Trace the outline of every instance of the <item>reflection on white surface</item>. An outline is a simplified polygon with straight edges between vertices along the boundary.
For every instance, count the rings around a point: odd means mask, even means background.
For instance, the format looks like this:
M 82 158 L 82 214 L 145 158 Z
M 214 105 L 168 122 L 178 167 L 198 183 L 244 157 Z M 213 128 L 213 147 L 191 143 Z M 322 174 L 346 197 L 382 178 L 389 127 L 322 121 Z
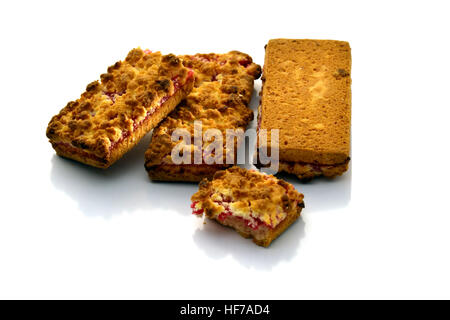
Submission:
M 301 244 L 301 240 L 305 235 L 305 223 L 302 217 L 303 215 L 328 210 L 342 208 L 348 205 L 351 197 L 351 166 L 348 172 L 342 176 L 333 179 L 319 178 L 307 183 L 300 183 L 296 177 L 291 175 L 281 174 L 277 176 L 293 184 L 295 188 L 305 195 L 305 203 L 306 207 L 302 210 L 302 216 L 293 224 L 278 238 L 267 248 L 260 247 L 254 244 L 250 239 L 246 239 L 230 228 L 224 227 L 210 220 L 206 220 L 206 224 L 197 229 L 193 236 L 194 241 L 197 246 L 206 253 L 207 256 L 213 259 L 221 259 L 230 256 L 245 267 L 260 270 L 270 270 L 281 261 L 287 262 L 296 256 Z
M 253 243 L 251 239 L 247 239 L 242 237 L 236 232 L 230 228 L 224 227 L 213 221 L 207 220 L 205 224 L 194 233 L 193 238 L 196 245 L 205 252 L 208 257 L 215 259 L 221 259 L 230 255 L 243 266 L 249 268 L 254 268 L 260 270 L 270 270 L 277 264 L 282 261 L 290 261 L 296 254 L 300 245 L 301 240 L 304 236 L 304 230 L 305 224 L 301 216 L 297 221 L 292 224 L 288 229 L 267 248 L 261 247 Z
M 15 49 L 2 51 L 2 111 L 2 193 L 0 215 L 0 299 L 450 299 L 450 213 L 448 202 L 450 171 L 444 168 L 438 171 L 422 170 L 426 159 L 445 164 L 450 155 L 448 145 L 450 109 L 448 99 L 448 85 L 450 42 L 446 41 L 450 27 L 447 1 L 426 6 L 419 2 L 381 1 L 369 8 L 356 0 L 343 6 L 334 1 L 319 2 L 281 1 L 263 3 L 258 10 L 259 21 L 272 21 L 255 26 L 254 19 L 239 19 L 239 23 L 217 23 L 217 10 L 224 16 L 236 16 L 236 7 L 243 13 L 256 11 L 254 2 L 236 1 L 225 6 L 220 2 L 209 2 L 207 6 L 193 6 L 185 3 L 133 1 L 119 10 L 105 1 L 90 1 L 88 10 L 77 2 L 28 1 L 25 11 L 23 1 L 2 1 L 2 47 Z M 198 52 L 227 52 L 234 49 L 250 54 L 256 63 L 264 65 L 264 46 L 269 39 L 311 37 L 349 40 L 352 47 L 352 127 L 353 169 L 335 180 L 318 179 L 302 185 L 292 176 L 284 177 L 305 195 L 306 206 L 299 220 L 268 248 L 260 248 L 234 231 L 211 222 L 205 225 L 190 213 L 189 198 L 197 188 L 195 184 L 151 183 L 143 167 L 143 154 L 150 137 L 107 171 L 98 170 L 55 156 L 45 136 L 45 129 L 51 117 L 70 100 L 75 98 L 114 61 L 122 59 L 131 48 L 138 46 L 180 54 L 194 54 Z M 171 21 L 184 21 L 188 15 L 202 19 L 189 19 L 189 28 L 200 32 L 180 33 L 179 23 L 167 23 L 167 16 L 155 14 L 148 20 L 148 12 L 170 12 Z M 109 30 L 98 37 L 85 37 L 94 30 L 102 30 L 106 24 Z M 163 26 L 164 32 L 148 32 Z M 304 14 L 298 19 L 299 11 L 321 14 Z M 380 198 L 378 205 L 374 205 L 374 194 Z M 259 100 L 254 94 L 253 109 Z M 249 38 L 242 30 L 253 32 Z M 176 6 L 183 10 L 169 10 Z
M 149 134 L 131 151 L 108 170 L 94 168 L 55 155 L 52 160 L 51 181 L 55 187 L 63 192 L 76 202 L 81 212 L 87 216 L 101 216 L 108 218 L 114 215 L 141 210 L 150 210 L 154 208 L 160 208 L 175 211 L 182 215 L 189 216 L 191 212 L 190 205 L 190 196 L 198 190 L 197 183 L 163 182 L 151 182 L 145 172 L 143 156 L 150 140 Z M 305 234 L 305 222 L 301 217 L 267 248 L 263 248 L 256 245 L 249 239 L 243 238 L 232 229 L 223 227 L 211 220 L 194 231 L 193 238 L 195 245 L 211 259 L 222 259 L 229 256 L 245 267 L 261 270 L 270 270 L 281 261 L 288 261 L 295 257 L 301 244 L 301 240 Z M 302 215 L 345 207 L 349 203 L 351 195 L 351 169 L 346 174 L 331 180 L 320 178 L 307 183 L 302 183 L 294 176 L 282 174 L 277 176 L 293 184 L 301 192 L 305 195 L 305 202 L 306 208 L 302 211 Z M 193 225 L 187 224 L 185 228 L 189 228 Z
M 294 185 L 297 190 L 304 194 L 305 207 L 304 211 L 308 213 L 339 209 L 347 206 L 351 199 L 352 179 L 351 163 L 350 161 L 349 170 L 341 176 L 331 179 L 322 177 L 316 178 L 308 182 L 300 183 L 298 179 L 295 176 L 282 173 L 277 175 L 277 177 L 286 181 Z
M 65 193 L 77 203 L 80 210 L 87 216 L 101 216 L 105 217 L 141 209 L 161 208 L 174 210 L 182 214 L 190 214 L 190 197 L 197 189 L 197 184 L 190 183 L 151 182 L 144 168 L 144 154 L 150 140 L 150 133 L 139 144 L 116 163 L 106 170 L 95 168 L 55 155 L 52 160 L 51 180 L 54 186 Z
M 106 218 L 139 210 L 151 212 L 154 208 L 175 211 L 187 218 L 191 215 L 190 196 L 198 190 L 198 183 L 168 182 L 151 182 L 144 168 L 144 154 L 152 137 L 149 133 L 140 143 L 115 164 L 107 170 L 95 168 L 54 155 L 52 159 L 51 181 L 55 188 L 63 192 L 76 202 L 79 209 L 86 217 L 99 216 Z M 302 239 L 305 235 L 305 219 L 301 217 L 267 248 L 258 247 L 249 239 L 242 238 L 237 232 L 209 220 L 193 231 L 192 241 L 199 250 L 212 260 L 220 260 L 230 256 L 245 268 L 269 271 L 282 261 L 287 262 L 295 258 L 299 251 Z M 295 176 L 280 173 L 277 177 L 292 183 L 296 189 L 304 194 L 306 207 L 302 212 L 302 216 L 322 211 L 338 209 L 347 206 L 351 197 L 352 174 L 351 169 L 342 176 L 334 179 L 318 178 L 306 183 L 300 183 Z M 249 141 L 249 144 L 240 146 L 246 148 L 246 159 L 253 159 L 256 141 Z M 259 102 L 255 89 L 250 107 L 255 111 Z M 252 164 L 246 164 L 247 169 L 256 169 Z M 196 228 L 188 223 L 185 228 Z M 256 121 L 253 121 L 249 127 L 254 127 Z M 180 240 L 189 242 L 189 238 Z M 198 219 L 192 216 L 193 220 Z

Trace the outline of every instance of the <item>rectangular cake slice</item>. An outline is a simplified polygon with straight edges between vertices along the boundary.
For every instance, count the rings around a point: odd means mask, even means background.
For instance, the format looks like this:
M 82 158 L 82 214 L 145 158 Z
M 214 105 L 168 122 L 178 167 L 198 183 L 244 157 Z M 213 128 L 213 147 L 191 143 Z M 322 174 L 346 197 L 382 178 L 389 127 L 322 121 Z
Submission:
M 224 142 L 222 164 L 206 164 L 203 156 L 200 162 L 194 163 L 194 148 L 201 149 L 200 153 L 202 156 L 209 142 L 204 140 L 200 145 L 195 146 L 194 141 L 190 141 L 186 150 L 191 148 L 191 163 L 175 164 L 170 154 L 180 141 L 172 141 L 172 133 L 177 129 L 186 129 L 193 137 L 194 131 L 194 122 L 202 122 L 202 135 L 209 129 L 218 129 L 225 137 L 227 129 L 235 130 L 240 129 L 244 130 L 253 117 L 253 112 L 248 106 L 253 90 L 254 79 L 260 78 L 261 70 L 260 66 L 252 62 L 251 56 L 237 51 L 233 51 L 226 54 L 201 54 L 180 56 L 185 66 L 194 70 L 196 79 L 194 88 L 185 101 L 174 111 L 154 130 L 151 142 L 145 156 L 146 160 L 145 167 L 150 178 L 154 180 L 183 181 L 199 181 L 206 177 L 211 178 L 215 172 L 228 167 L 233 164 L 227 164 L 226 155 L 230 153 L 230 158 L 236 157 L 237 141 L 236 139 L 233 150 L 227 150 Z
M 201 216 L 205 215 L 223 225 L 232 227 L 243 236 L 247 238 L 251 237 L 256 244 L 266 247 L 296 220 L 304 207 L 303 194 L 299 193 L 292 185 L 271 175 L 264 174 L 254 170 L 248 170 L 237 167 L 233 167 L 226 170 L 216 172 L 212 181 L 205 179 L 200 182 L 199 191 L 191 197 L 193 214 Z
M 265 128 L 268 133 L 268 146 L 271 147 L 269 130 L 279 129 L 279 170 L 294 174 L 303 180 L 321 175 L 332 177 L 339 175 L 347 170 L 350 157 L 351 95 L 351 53 L 349 44 L 343 41 L 317 40 L 273 39 L 267 44 L 263 72 L 263 85 L 258 116 L 258 131 Z M 265 145 L 259 141 L 258 148 Z
M 192 89 L 194 82 L 193 72 L 182 65 L 181 60 L 173 54 L 163 55 L 159 52 L 153 53 L 148 50 L 132 49 L 124 61 L 119 61 L 108 68 L 107 73 L 101 74 L 101 81 L 95 81 L 89 84 L 80 98 L 67 104 L 59 113 L 51 119 L 47 129 L 47 137 L 58 155 L 76 160 L 89 165 L 102 168 L 107 168 L 133 147 L 147 133 L 172 111 L 181 100 L 185 98 Z

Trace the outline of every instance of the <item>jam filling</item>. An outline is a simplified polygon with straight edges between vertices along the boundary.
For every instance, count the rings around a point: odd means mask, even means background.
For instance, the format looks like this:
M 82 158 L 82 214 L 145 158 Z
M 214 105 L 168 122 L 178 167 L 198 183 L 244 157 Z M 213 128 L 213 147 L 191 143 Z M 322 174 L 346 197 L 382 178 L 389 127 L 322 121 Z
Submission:
M 247 59 L 242 59 L 244 60 L 240 60 L 239 63 L 241 65 L 245 68 L 247 68 L 251 63 L 251 61 Z
M 185 83 L 181 84 L 179 77 L 177 76 L 172 79 L 174 82 L 174 93 L 171 95 L 167 95 L 162 98 L 161 99 L 156 107 L 149 111 L 147 113 L 144 119 L 138 122 L 135 121 L 133 125 L 133 132 L 145 121 L 164 103 L 171 97 L 190 80 L 194 76 L 194 72 L 191 70 L 189 70 Z M 89 158 L 102 163 L 108 162 L 103 158 L 99 157 L 94 154 L 81 149 L 76 147 L 69 143 L 65 142 L 58 142 L 53 145 L 60 146 L 68 152 L 75 153 L 83 157 Z M 129 130 L 123 132 L 121 136 L 118 140 L 111 143 L 109 150 L 111 152 L 115 148 L 122 142 L 132 134 Z M 115 103 L 116 96 L 122 96 L 125 92 L 125 91 L 118 93 L 104 92 L 105 96 L 106 95 Z
M 144 122 L 154 113 L 155 113 L 158 108 L 166 102 L 181 88 L 188 82 L 190 78 L 193 78 L 194 74 L 192 70 L 189 70 L 186 80 L 184 84 L 181 84 L 179 77 L 180 76 L 176 76 L 172 79 L 174 86 L 174 91 L 172 95 L 167 95 L 161 98 L 159 102 L 155 107 L 148 111 L 145 117 L 141 121 L 137 122 L 135 121 L 133 125 L 133 132 Z M 116 146 L 122 142 L 131 135 L 131 132 L 127 130 L 123 132 L 121 137 L 116 141 L 112 142 L 110 147 L 110 151 L 112 151 Z
M 196 209 L 196 205 L 198 202 L 199 201 L 194 201 L 193 203 L 192 201 L 191 207 L 193 211 L 191 212 L 195 215 L 198 215 L 199 216 L 203 214 L 204 213 L 204 209 L 200 208 L 202 209 Z
M 249 220 L 239 216 L 234 215 L 229 207 L 229 203 L 232 201 L 227 201 L 223 200 L 225 201 L 213 201 L 217 204 L 225 208 L 225 209 L 226 210 L 219 214 L 217 218 L 220 222 L 224 222 L 228 217 L 234 216 L 234 218 L 242 220 L 245 224 L 245 225 L 253 230 L 258 230 L 261 226 L 265 226 L 269 228 L 273 228 L 271 226 L 265 223 L 258 218 L 253 217 L 254 221 Z M 192 211 L 193 209 L 192 214 L 199 216 L 200 216 L 204 213 L 204 209 L 202 208 L 199 209 L 195 207 L 198 203 L 198 201 L 194 201 L 191 205 Z
M 112 102 L 114 104 L 116 101 L 116 97 L 118 96 L 122 96 L 125 92 L 126 91 L 123 91 L 119 92 L 103 92 L 103 94 L 107 96 Z
M 261 99 L 260 102 L 258 109 L 257 122 L 257 135 L 259 135 L 259 133 L 261 125 L 261 121 L 262 115 L 261 116 L 262 111 L 261 106 Z
M 158 167 L 162 165 L 166 167 L 177 167 L 188 168 L 205 169 L 216 168 L 218 169 L 231 166 L 232 165 L 222 164 L 205 164 L 207 163 L 198 164 L 192 163 L 194 164 L 177 164 L 170 162 L 166 162 L 168 161 L 161 163 L 147 168 L 149 169 L 153 167 Z
M 226 61 L 221 60 L 220 62 L 219 60 L 219 56 L 209 57 L 211 56 L 206 57 L 204 56 L 192 55 L 194 56 L 190 56 L 190 58 L 198 61 L 207 62 L 219 62 L 220 65 L 222 65 L 226 64 Z M 252 61 L 248 59 L 242 59 L 237 62 L 245 68 L 247 68 L 250 64 L 251 66 Z
M 244 222 L 246 226 L 252 229 L 252 230 L 256 230 L 260 227 L 264 225 L 270 228 L 271 228 L 271 226 L 265 223 L 258 218 L 253 217 L 254 221 L 238 216 L 234 216 L 234 218 L 236 218 Z M 228 218 L 232 216 L 233 216 L 233 214 L 230 209 L 228 205 L 224 205 L 224 203 L 230 203 L 226 201 L 214 201 L 218 204 L 224 207 L 226 209 L 220 215 L 219 213 L 218 220 L 222 222 L 223 222 Z
M 98 162 L 105 164 L 107 163 L 107 159 L 101 158 L 92 153 L 89 153 L 79 148 L 75 147 L 69 143 L 65 142 L 57 142 L 59 143 L 54 143 L 55 146 L 59 146 L 60 148 L 69 153 L 74 153 L 79 155 L 80 156 L 91 159 Z
M 167 95 L 161 98 L 159 102 L 155 107 L 148 111 L 144 119 L 138 122 L 134 121 L 133 126 L 133 132 L 154 113 L 155 113 L 158 108 L 166 102 L 181 88 L 192 78 L 195 76 L 193 70 L 189 69 L 186 80 L 183 84 L 180 78 L 178 75 L 171 79 L 173 83 L 174 87 L 174 91 L 172 95 Z M 110 153 L 116 146 L 122 142 L 132 134 L 129 130 L 123 132 L 121 136 L 117 141 L 111 142 Z M 126 91 L 118 93 L 103 93 L 106 95 L 115 103 L 115 99 L 117 95 L 122 96 Z M 150 54 L 153 52 L 147 48 L 144 52 L 146 54 Z
M 223 207 L 226 210 L 219 214 L 217 218 L 220 222 L 224 222 L 228 218 L 232 216 L 243 221 L 245 225 L 253 230 L 258 230 L 261 226 L 265 226 L 273 230 L 273 224 L 272 217 L 270 217 L 270 224 L 264 222 L 257 217 L 252 216 L 253 221 L 244 218 L 239 216 L 233 215 L 233 214 L 230 208 L 230 204 L 232 201 L 231 197 L 222 196 L 222 201 L 213 201 L 217 204 Z M 192 210 L 192 214 L 200 216 L 204 213 L 204 209 L 200 208 L 199 210 L 196 206 L 200 201 L 193 201 L 191 205 Z M 278 184 L 285 189 L 285 193 L 287 196 L 290 189 L 289 185 L 285 184 L 282 184 Z M 295 201 L 294 204 L 295 206 L 303 208 L 305 207 L 304 202 Z M 268 175 L 267 175 L 265 178 L 266 180 L 274 178 Z M 249 170 L 252 171 L 257 171 L 255 170 Z
M 280 163 L 284 163 L 288 165 L 290 169 L 294 169 L 293 168 L 296 164 L 304 166 L 309 166 L 314 170 L 319 172 L 324 168 L 332 168 L 340 166 L 345 165 L 349 162 L 350 158 L 347 158 L 343 163 L 333 164 L 326 164 L 314 163 L 310 163 L 298 161 L 296 162 L 280 161 Z

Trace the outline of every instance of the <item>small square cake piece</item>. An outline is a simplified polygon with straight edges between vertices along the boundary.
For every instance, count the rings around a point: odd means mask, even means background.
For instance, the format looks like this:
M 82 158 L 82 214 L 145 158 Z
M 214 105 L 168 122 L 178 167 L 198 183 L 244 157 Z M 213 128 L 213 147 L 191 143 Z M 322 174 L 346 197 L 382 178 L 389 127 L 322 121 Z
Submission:
M 350 157 L 351 99 L 351 50 L 348 42 L 343 41 L 325 40 L 275 39 L 269 41 L 266 47 L 265 60 L 263 71 L 263 85 L 261 95 L 261 103 L 258 114 L 258 130 L 266 129 L 270 139 L 270 130 L 279 128 L 279 150 L 280 170 L 297 175 L 300 179 L 307 179 L 322 175 L 332 177 L 339 175 L 347 170 Z
M 271 175 L 264 174 L 254 170 L 247 170 L 236 166 L 225 170 L 216 172 L 212 181 L 205 179 L 200 182 L 199 191 L 191 197 L 193 214 L 201 217 L 204 213 L 208 218 L 215 220 L 219 223 L 233 228 L 243 236 L 247 238 L 251 237 L 256 244 L 266 247 L 297 219 L 304 207 L 303 194 L 299 193 L 292 185 Z
M 180 142 L 171 140 L 171 134 L 178 129 L 185 129 L 193 135 L 194 129 L 194 122 L 198 121 L 202 123 L 203 134 L 209 129 L 217 129 L 226 137 L 226 130 L 244 130 L 253 118 L 253 111 L 248 107 L 253 91 L 254 79 L 260 78 L 261 70 L 260 66 L 252 62 L 252 58 L 244 53 L 235 51 L 224 54 L 200 54 L 179 56 L 185 66 L 195 71 L 195 85 L 193 90 L 183 102 L 154 130 L 151 142 L 145 156 L 145 167 L 151 180 L 182 181 L 200 181 L 204 178 L 211 178 L 216 171 L 227 168 L 233 165 L 225 163 L 227 154 L 232 158 L 236 159 L 238 144 L 236 140 L 232 151 L 224 145 L 222 164 L 206 164 L 202 158 L 202 163 L 175 164 L 171 156 L 171 152 Z M 201 146 L 203 154 L 209 142 L 204 140 Z M 192 142 L 189 147 L 195 150 L 195 146 Z
M 173 54 L 163 55 L 159 52 L 153 53 L 148 50 L 132 49 L 124 61 L 119 61 L 108 68 L 107 72 L 101 75 L 101 81 L 95 81 L 89 84 L 80 98 L 67 104 L 59 113 L 51 119 L 47 129 L 47 137 L 58 155 L 73 159 L 95 167 L 107 168 L 138 143 L 141 138 L 152 129 L 175 108 L 180 101 L 192 90 L 194 82 L 193 72 L 182 65 L 181 60 Z

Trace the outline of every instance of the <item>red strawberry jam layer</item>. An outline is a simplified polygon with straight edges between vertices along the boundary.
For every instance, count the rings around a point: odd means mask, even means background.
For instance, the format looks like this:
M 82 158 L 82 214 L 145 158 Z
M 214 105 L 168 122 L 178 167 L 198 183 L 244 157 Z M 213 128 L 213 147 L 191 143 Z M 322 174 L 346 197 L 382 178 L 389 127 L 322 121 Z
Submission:
M 91 159 L 100 163 L 106 164 L 107 160 L 103 158 L 101 158 L 92 153 L 89 153 L 79 148 L 75 147 L 71 144 L 66 142 L 56 142 L 58 143 L 53 143 L 54 147 L 58 146 L 57 147 L 67 153 L 74 154 L 76 154 L 82 157 Z
M 143 120 L 139 121 L 135 121 L 133 125 L 133 132 L 145 121 L 163 104 L 179 90 L 189 81 L 194 77 L 194 73 L 191 69 L 188 73 L 185 83 L 181 84 L 178 78 L 178 76 L 173 79 L 174 83 L 174 93 L 171 95 L 169 95 L 162 97 L 156 107 L 149 111 Z M 77 154 L 83 157 L 89 158 L 102 163 L 108 162 L 105 159 L 101 158 L 90 152 L 88 152 L 71 144 L 67 142 L 57 142 L 53 144 L 65 150 L 64 151 Z M 130 136 L 131 132 L 127 130 L 123 132 L 121 136 L 117 141 L 111 142 L 111 145 L 109 149 L 110 152 L 118 146 L 123 141 Z M 103 93 L 106 95 L 115 103 L 116 96 L 120 96 L 126 93 L 124 92 L 117 93 Z
M 265 223 L 258 218 L 252 216 L 253 220 L 246 219 L 242 217 L 234 215 L 229 207 L 230 201 L 213 201 L 217 204 L 225 208 L 225 211 L 219 214 L 217 218 L 220 222 L 225 222 L 229 218 L 238 219 L 242 221 L 245 225 L 253 230 L 258 230 L 262 225 L 269 228 L 273 228 L 271 226 Z M 195 201 L 191 204 L 192 212 L 195 215 L 200 216 L 204 213 L 204 209 L 200 208 L 201 209 L 195 208 L 199 201 Z
M 345 162 L 336 164 L 328 164 L 314 163 L 302 162 L 300 161 L 294 162 L 280 161 L 280 163 L 283 163 L 289 166 L 290 169 L 293 169 L 296 164 L 298 165 L 305 166 L 309 166 L 315 171 L 319 172 L 324 168 L 332 168 L 342 166 L 347 164 L 350 159 L 349 157 Z
M 178 76 L 172 78 L 174 85 L 174 91 L 172 95 L 167 95 L 161 98 L 158 104 L 152 109 L 147 112 L 146 116 L 142 120 L 138 121 L 134 121 L 133 128 L 133 132 L 145 122 L 151 115 L 157 111 L 157 109 L 170 99 L 179 90 L 189 81 L 195 76 L 192 70 L 189 70 L 185 83 L 181 85 Z M 119 144 L 128 137 L 130 136 L 131 132 L 129 131 L 124 131 L 121 136 L 118 140 L 111 143 L 110 150 L 111 152 Z
M 220 57 L 218 55 L 212 56 L 206 56 L 194 55 L 189 57 L 191 58 L 198 61 L 207 62 L 216 62 L 218 61 Z M 249 59 L 243 59 L 237 62 L 241 65 L 245 68 L 246 68 L 253 62 Z M 227 62 L 223 60 L 219 62 L 222 65 L 226 63 Z
M 161 98 L 158 104 L 152 110 L 148 111 L 144 119 L 138 122 L 134 121 L 133 128 L 133 133 L 143 123 L 162 105 L 166 102 L 180 89 L 190 80 L 194 78 L 194 74 L 193 70 L 189 69 L 185 82 L 181 84 L 180 77 L 177 75 L 171 79 L 173 83 L 174 87 L 174 91 L 172 95 L 167 95 Z M 124 131 L 121 137 L 116 141 L 112 142 L 110 148 L 110 152 L 119 144 L 124 140 L 130 136 L 131 132 L 129 131 Z M 121 96 L 126 93 L 126 90 L 118 93 L 110 92 L 103 93 L 108 96 L 112 101 L 114 105 L 116 99 L 116 95 Z M 144 52 L 146 54 L 150 54 L 153 52 L 147 48 Z
M 191 205 L 192 211 L 193 209 L 192 213 L 195 215 L 202 215 L 204 213 L 204 209 L 197 209 L 196 207 L 196 203 L 197 205 L 198 201 L 194 201 Z
M 242 59 L 244 60 L 240 60 L 239 63 L 241 65 L 245 68 L 246 68 L 252 63 L 251 61 L 247 59 Z
M 104 92 L 103 94 L 107 96 L 113 103 L 113 105 L 116 101 L 116 97 L 118 96 L 121 96 L 126 92 L 124 91 L 120 92 Z
M 172 80 L 174 85 L 175 90 L 177 90 L 183 86 L 184 84 L 181 83 L 179 76 L 175 76 Z M 186 80 L 187 83 L 187 80 L 193 78 L 194 76 L 194 71 L 191 69 L 189 69 Z

